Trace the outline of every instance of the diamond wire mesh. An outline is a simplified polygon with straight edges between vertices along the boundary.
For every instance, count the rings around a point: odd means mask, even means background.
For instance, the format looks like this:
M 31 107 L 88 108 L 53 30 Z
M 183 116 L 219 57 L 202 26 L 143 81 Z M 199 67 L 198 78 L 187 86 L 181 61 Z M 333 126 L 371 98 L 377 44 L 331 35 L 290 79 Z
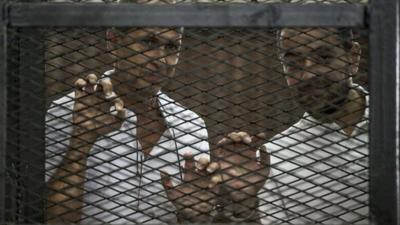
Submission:
M 298 33 L 291 30 L 277 46 L 276 30 L 250 29 L 235 29 L 185 28 L 182 37 L 180 29 L 162 30 L 153 28 L 135 29 L 51 28 L 37 30 L 45 40 L 36 40 L 20 30 L 14 30 L 15 37 L 31 41 L 36 50 L 23 52 L 36 59 L 24 64 L 22 52 L 10 59 L 10 63 L 22 68 L 9 73 L 14 83 L 8 88 L 16 95 L 8 101 L 15 110 L 10 112 L 9 118 L 17 122 L 10 129 L 18 135 L 9 140 L 9 147 L 17 150 L 9 158 L 9 185 L 13 191 L 9 198 L 9 221 L 31 222 L 25 216 L 27 211 L 36 216 L 44 212 L 47 222 L 112 223 L 172 223 L 186 221 L 209 222 L 260 221 L 264 224 L 368 224 L 368 124 L 367 105 L 366 60 L 367 45 L 363 30 L 354 31 L 355 39 L 361 43 L 362 54 L 359 70 L 350 72 L 349 60 L 357 63 L 358 50 L 343 49 L 341 39 L 346 31 L 331 29 L 302 30 Z M 41 98 L 40 80 L 45 81 L 47 114 L 45 118 L 46 155 L 31 150 L 45 141 L 34 137 L 29 143 L 20 131 L 25 125 L 23 112 L 28 111 L 34 116 L 29 107 L 21 108 L 20 104 L 26 97 Z M 189 156 L 188 151 L 199 161 L 201 155 L 211 155 L 211 161 L 219 164 L 209 164 L 211 175 Z M 29 67 L 29 73 L 37 74 L 38 81 L 27 78 L 20 80 L 19 73 Z M 173 184 L 168 182 L 167 176 L 161 176 L 161 170 L 171 175 Z M 45 67 L 41 68 L 40 51 L 44 53 Z M 38 92 L 24 92 L 24 84 Z M 253 137 L 250 144 L 247 136 L 236 131 L 244 131 Z M 264 142 L 270 156 L 265 155 L 263 148 L 259 148 Z M 26 168 L 32 169 L 33 177 L 26 176 Z M 353 73 L 353 86 L 349 82 L 348 73 Z M 23 202 L 27 195 L 32 197 L 32 202 Z M 95 73 L 101 81 L 88 76 Z M 11 51 L 19 47 L 10 43 Z M 109 78 L 116 96 L 110 90 Z M 350 123 L 355 126 L 341 129 Z M 220 182 L 211 189 L 207 186 Z M 173 76 L 167 82 L 163 77 Z M 43 188 L 44 179 L 48 188 Z

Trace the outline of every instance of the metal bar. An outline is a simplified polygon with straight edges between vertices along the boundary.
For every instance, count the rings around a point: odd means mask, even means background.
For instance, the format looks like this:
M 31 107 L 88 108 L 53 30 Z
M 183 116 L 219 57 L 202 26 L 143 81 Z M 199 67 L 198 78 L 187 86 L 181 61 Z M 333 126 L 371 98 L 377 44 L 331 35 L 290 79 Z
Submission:
M 20 111 L 20 80 L 18 74 L 19 74 L 20 54 L 20 47 L 19 49 L 20 42 L 18 33 L 18 29 L 8 29 L 7 30 L 7 71 L 6 75 L 7 79 L 7 135 L 6 168 L 7 172 L 6 195 L 6 208 L 7 212 L 5 216 L 6 223 L 13 223 L 22 220 L 18 217 L 20 216 L 21 194 L 20 196 L 21 185 L 20 170 L 21 166 L 20 153 L 20 134 L 21 130 Z
M 371 0 L 370 15 L 370 92 L 371 102 L 370 109 L 371 113 L 370 118 L 370 212 L 372 224 L 383 225 L 390 225 L 399 224 L 399 198 L 398 194 L 399 186 L 399 179 L 396 166 L 398 162 L 399 141 L 398 132 L 398 106 L 397 102 L 398 92 L 398 74 L 396 62 L 398 45 L 396 40 L 398 36 L 398 24 L 396 8 L 398 9 L 398 0 Z
M 44 223 L 45 183 L 44 175 L 45 171 L 44 166 L 45 162 L 44 149 L 45 100 L 44 81 L 44 43 L 41 32 L 35 28 L 11 28 L 6 31 L 8 39 L 6 44 L 7 50 L 7 60 L 8 70 L 6 71 L 7 83 L 5 87 L 8 93 L 7 102 L 7 150 L 5 159 L 7 172 L 6 195 L 5 207 L 6 211 L 5 216 L 5 222 L 10 223 L 22 222 L 27 224 L 36 223 Z
M 71 4 L 49 3 L 38 4 L 30 3 L 16 3 L 10 5 L 10 22 L 11 26 L 27 27 L 38 26 L 93 26 L 114 27 L 133 26 L 137 27 L 146 26 L 160 26 L 213 27 L 299 27 L 303 26 L 312 27 L 326 26 L 335 27 L 365 27 L 366 5 L 334 4 L 330 5 L 320 4 L 295 5 L 291 4 L 241 4 L 219 5 L 204 4 L 196 5 L 148 5 L 126 4 Z
M 5 219 L 6 209 L 5 205 L 6 191 L 6 160 L 5 162 L 6 154 L 6 137 L 7 128 L 6 124 L 7 120 L 7 90 L 6 86 L 7 80 L 6 81 L 7 61 L 7 31 L 6 14 L 5 16 L 6 9 L 6 5 L 4 1 L 0 1 L 0 58 L 0 223 L 5 225 Z
M 20 62 L 19 67 L 20 93 L 19 114 L 20 128 L 19 132 L 20 140 L 19 146 L 20 152 L 22 196 L 23 201 L 22 206 L 23 218 L 26 223 L 44 223 L 45 193 L 45 115 L 46 111 L 45 102 L 44 56 L 44 42 L 41 31 L 35 28 L 22 28 L 18 34 L 20 42 Z
M 396 162 L 396 170 L 395 168 L 396 174 L 395 176 L 396 180 L 396 197 L 397 213 L 396 218 L 397 225 L 400 225 L 400 2 L 396 0 L 396 32 L 395 30 L 396 38 L 395 42 L 396 44 L 396 92 L 397 90 L 396 97 L 397 97 L 396 102 L 397 103 L 396 107 L 397 113 L 396 111 L 397 119 L 396 142 L 397 146 L 396 147 L 396 154 L 395 158 Z
M 14 43 L 9 43 L 9 51 L 8 55 L 10 59 L 9 65 L 13 67 L 8 72 L 13 78 L 8 85 L 11 86 L 9 90 L 10 95 L 17 98 L 12 100 L 8 99 L 10 107 L 8 111 L 10 115 L 8 121 L 13 123 L 13 129 L 9 133 L 16 141 L 10 142 L 9 147 L 10 154 L 14 157 L 9 157 L 10 161 L 14 163 L 16 169 L 15 184 L 16 188 L 12 187 L 13 192 L 11 194 L 18 196 L 17 205 L 10 201 L 11 205 L 15 205 L 13 213 L 17 215 L 14 220 L 28 224 L 35 223 L 44 223 L 45 196 L 45 127 L 45 92 L 44 69 L 44 42 L 42 32 L 35 28 L 20 28 L 13 29 L 9 36 Z M 20 0 L 19 2 L 39 2 L 42 0 Z

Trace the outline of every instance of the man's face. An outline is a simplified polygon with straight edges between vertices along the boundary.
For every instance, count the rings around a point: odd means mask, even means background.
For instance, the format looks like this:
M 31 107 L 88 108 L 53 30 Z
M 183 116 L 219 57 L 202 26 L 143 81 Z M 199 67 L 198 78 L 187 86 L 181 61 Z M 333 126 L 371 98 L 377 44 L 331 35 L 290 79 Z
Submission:
M 119 72 L 116 79 L 120 81 L 120 86 L 127 90 L 141 90 L 150 94 L 154 94 L 160 90 L 165 84 L 175 73 L 175 66 L 178 62 L 179 52 L 181 44 L 182 35 L 176 29 L 160 28 L 144 28 L 136 29 L 132 28 L 119 32 L 116 43 L 117 43 L 116 50 L 112 52 L 117 56 L 116 66 Z
M 301 30 L 287 29 L 283 29 L 280 34 L 280 56 L 283 62 L 284 70 L 288 85 L 294 89 L 296 94 L 296 100 L 310 113 L 316 118 L 321 120 L 325 119 L 329 120 L 329 115 L 334 114 L 337 110 L 346 100 L 351 87 L 349 76 L 353 73 L 357 71 L 359 48 L 348 49 L 344 49 L 342 41 L 334 29 L 305 29 Z

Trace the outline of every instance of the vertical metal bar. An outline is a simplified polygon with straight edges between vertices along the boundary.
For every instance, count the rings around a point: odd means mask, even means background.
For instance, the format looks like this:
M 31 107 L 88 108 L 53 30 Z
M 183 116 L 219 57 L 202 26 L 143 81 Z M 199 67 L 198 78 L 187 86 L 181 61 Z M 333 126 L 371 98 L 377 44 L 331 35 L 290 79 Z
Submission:
M 45 195 L 45 120 L 46 107 L 45 86 L 45 62 L 44 58 L 45 50 L 43 34 L 39 29 L 23 29 L 22 35 L 26 38 L 22 40 L 21 47 L 21 62 L 26 62 L 25 67 L 21 69 L 22 88 L 29 91 L 22 94 L 22 98 L 25 104 L 22 110 L 22 114 L 23 118 L 30 118 L 28 125 L 26 129 L 30 138 L 26 139 L 22 157 L 23 160 L 29 160 L 29 164 L 26 165 L 26 181 L 25 186 L 29 189 L 25 189 L 25 196 L 24 200 L 26 204 L 24 208 L 24 215 L 27 219 L 26 222 L 44 223 Z M 44 0 L 22 0 L 19 2 L 36 2 L 34 3 L 44 2 Z
M 9 34 L 8 49 L 8 63 L 10 68 L 7 72 L 9 78 L 8 89 L 9 94 L 8 103 L 8 115 L 7 120 L 9 124 L 8 129 L 9 139 L 7 143 L 7 165 L 10 170 L 11 178 L 7 193 L 9 197 L 7 203 L 9 209 L 6 218 L 6 222 L 21 223 L 44 223 L 45 172 L 44 165 L 45 158 L 44 153 L 45 148 L 44 139 L 45 102 L 44 67 L 44 42 L 40 32 L 36 29 L 27 28 L 23 29 L 14 28 Z M 41 0 L 32 0 L 29 2 L 38 2 Z
M 6 203 L 9 209 L 6 218 L 6 222 L 23 223 L 44 223 L 45 172 L 44 165 L 45 158 L 44 153 L 45 148 L 44 139 L 45 102 L 44 67 L 44 42 L 40 32 L 36 29 L 29 28 L 21 29 L 15 28 L 9 33 L 8 50 L 8 63 L 10 68 L 7 72 L 9 80 L 7 88 L 10 96 L 7 100 L 9 106 L 7 111 L 8 115 L 7 120 L 9 124 L 8 129 L 9 138 L 7 144 L 7 165 L 10 171 L 11 179 L 8 185 L 7 194 L 9 196 Z M 32 0 L 29 2 L 40 2 L 40 0 Z
M 45 115 L 44 80 L 44 44 L 41 37 L 41 33 L 34 29 L 25 28 L 25 29 L 12 28 L 8 29 L 7 54 L 7 63 L 9 67 L 7 71 L 7 91 L 8 95 L 7 102 L 7 133 L 8 137 L 7 141 L 6 164 L 8 179 L 6 186 L 6 208 L 5 221 L 12 223 L 42 223 L 44 220 L 44 193 L 45 189 L 44 178 L 44 119 Z
M 7 123 L 7 140 L 6 163 L 7 176 L 6 191 L 6 213 L 5 218 L 7 222 L 15 222 L 19 221 L 20 214 L 21 194 L 20 169 L 21 165 L 20 160 L 20 150 L 19 145 L 21 127 L 20 126 L 20 83 L 19 74 L 20 54 L 18 29 L 8 27 L 7 32 L 7 76 Z
M 25 28 L 20 30 L 20 63 L 19 67 L 20 89 L 20 119 L 21 123 L 20 138 L 21 181 L 22 189 L 22 207 L 23 221 L 26 223 L 44 223 L 45 170 L 44 168 L 45 162 L 45 142 L 45 114 L 46 110 L 45 103 L 44 55 L 44 41 L 41 33 L 39 29 L 31 28 Z
M 6 7 L 5 1 L 0 0 L 0 54 L 0 223 L 3 224 L 5 223 L 5 206 L 6 170 L 6 163 L 5 159 L 6 153 L 6 133 L 7 129 L 6 125 L 7 117 L 7 87 L 6 83 L 7 59 L 7 27 L 5 11 Z
M 399 224 L 399 220 L 398 207 L 399 209 L 398 192 L 399 191 L 397 167 L 399 146 L 398 145 L 398 107 L 397 102 L 398 74 L 396 62 L 397 52 L 397 46 L 398 26 L 396 17 L 398 16 L 396 10 L 399 4 L 397 0 L 371 0 L 370 5 L 370 80 L 370 90 L 371 102 L 370 109 L 371 113 L 370 136 L 370 213 L 373 224 L 382 225 L 390 225 Z
M 397 145 L 396 148 L 397 150 L 395 159 L 397 159 L 396 170 L 396 180 L 397 192 L 396 190 L 397 198 L 397 225 L 400 225 L 400 4 L 397 0 L 396 7 L 396 55 L 396 68 L 396 91 L 397 89 L 396 97 L 397 97 L 396 101 L 397 105 L 396 104 L 397 114 L 397 126 L 396 137 L 397 135 L 396 141 Z

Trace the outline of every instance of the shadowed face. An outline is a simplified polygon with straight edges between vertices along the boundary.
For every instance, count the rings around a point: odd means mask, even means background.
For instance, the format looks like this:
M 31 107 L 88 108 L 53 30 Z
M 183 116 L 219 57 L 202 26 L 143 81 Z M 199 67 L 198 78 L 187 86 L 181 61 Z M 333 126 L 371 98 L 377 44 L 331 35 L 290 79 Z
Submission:
M 283 29 L 280 34 L 280 56 L 282 60 L 287 83 L 296 92 L 296 99 L 304 108 L 308 112 L 316 118 L 322 120 L 330 120 L 329 116 L 337 111 L 346 101 L 351 87 L 351 81 L 350 76 L 357 72 L 358 68 L 360 49 L 358 43 L 354 43 L 352 49 L 345 49 L 343 46 L 343 41 L 335 29 L 305 29 L 301 30 L 289 29 Z
M 115 37 L 113 49 L 113 53 L 116 57 L 116 68 L 118 71 L 117 76 L 112 78 L 120 82 L 119 88 L 128 91 L 136 90 L 146 95 L 155 95 L 175 73 L 175 67 L 178 61 L 180 47 L 182 36 L 176 29 L 160 28 L 130 28 L 132 29 L 119 30 L 115 31 Z

